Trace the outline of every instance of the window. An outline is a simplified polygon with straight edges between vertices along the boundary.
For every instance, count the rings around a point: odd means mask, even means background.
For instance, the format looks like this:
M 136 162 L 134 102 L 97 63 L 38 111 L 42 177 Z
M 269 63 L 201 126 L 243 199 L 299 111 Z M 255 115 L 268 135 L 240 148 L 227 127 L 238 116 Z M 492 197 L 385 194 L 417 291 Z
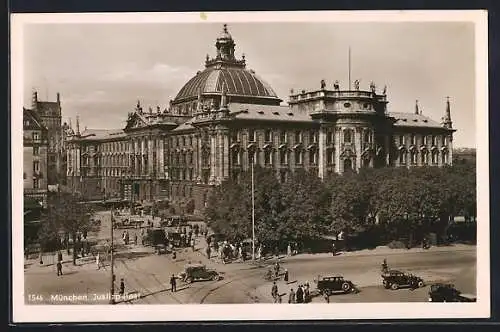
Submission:
M 272 131 L 270 130 L 266 130 L 265 133 L 265 141 L 268 142 L 272 142 Z
M 371 132 L 369 131 L 365 131 L 364 138 L 364 142 L 366 143 L 370 143 L 371 141 Z
M 428 162 L 427 153 L 426 151 L 422 151 L 421 154 L 421 161 L 422 165 L 427 165 Z
M 185 146 L 186 145 L 186 141 L 184 135 L 182 138 L 182 146 Z
M 428 136 L 427 135 L 423 135 L 423 145 L 427 145 L 428 141 Z
M 432 164 L 437 164 L 438 158 L 438 156 L 437 151 L 433 151 L 431 156 L 432 160 Z
M 335 164 L 335 155 L 333 150 L 328 150 L 327 153 L 327 162 L 330 166 L 331 165 Z
M 39 154 L 39 148 L 38 146 L 34 146 L 33 149 L 33 154 L 34 156 L 38 156 Z
M 26 172 L 23 172 L 23 178 L 24 180 L 27 179 L 27 175 Z
M 231 134 L 231 141 L 234 142 L 238 142 L 239 140 L 239 132 L 237 131 L 233 131 Z
M 272 165 L 273 157 L 273 152 L 271 150 L 267 150 L 263 153 L 265 153 L 265 165 Z
M 411 139 L 411 143 L 412 145 L 416 145 L 416 135 L 412 134 Z
M 399 160 L 400 164 L 405 164 L 407 163 L 406 156 L 407 156 L 406 151 L 402 150 L 401 152 L 400 150 L 399 156 Z
M 433 135 L 432 137 L 431 135 L 431 143 L 433 146 L 437 146 L 437 137 Z
M 280 152 L 280 156 L 281 164 L 283 165 L 287 165 L 288 163 L 288 155 L 287 151 L 283 150 Z
M 448 163 L 448 154 L 445 152 L 443 152 L 442 155 L 442 163 L 443 165 Z
M 301 165 L 303 162 L 303 152 L 299 150 L 296 150 L 295 153 L 295 162 L 297 165 Z
M 189 136 L 189 145 L 192 146 L 193 142 L 192 136 Z
M 233 151 L 232 154 L 232 161 L 233 165 L 239 165 L 241 164 L 240 153 L 239 151 Z
M 344 143 L 351 143 L 352 141 L 352 134 L 350 129 L 346 129 L 348 130 L 344 130 Z
M 27 127 L 30 125 L 30 124 L 29 120 L 25 120 L 24 122 L 24 126 Z
M 33 140 L 38 141 L 36 140 L 40 140 L 40 134 L 37 132 L 33 132 L 32 134 Z
M 295 143 L 297 144 L 302 142 L 302 133 L 300 131 L 296 131 L 295 136 Z
M 40 170 L 40 168 L 39 161 L 34 161 L 33 164 L 33 171 L 34 173 L 38 173 Z
M 406 143 L 406 139 L 405 135 L 400 135 L 399 138 L 399 144 L 400 146 L 404 146 Z
M 413 165 L 417 164 L 417 154 L 415 152 L 411 152 L 411 161 Z
M 251 129 L 249 129 L 248 134 L 250 143 L 251 142 L 256 142 L 256 134 L 255 130 Z
M 327 135 L 326 138 L 326 144 L 328 144 L 328 145 L 333 143 L 334 141 L 334 133 L 330 131 L 328 131 L 326 135 Z
M 39 180 L 37 179 L 33 179 L 33 188 L 35 189 L 39 189 Z
M 309 158 L 311 166 L 312 165 L 316 165 L 317 163 L 317 152 L 313 150 L 312 149 L 309 153 Z
M 443 138 L 443 146 L 447 146 L 448 144 L 448 138 L 449 137 L 445 136 Z
M 286 131 L 281 131 L 280 136 L 280 143 L 286 143 L 287 141 L 287 135 Z

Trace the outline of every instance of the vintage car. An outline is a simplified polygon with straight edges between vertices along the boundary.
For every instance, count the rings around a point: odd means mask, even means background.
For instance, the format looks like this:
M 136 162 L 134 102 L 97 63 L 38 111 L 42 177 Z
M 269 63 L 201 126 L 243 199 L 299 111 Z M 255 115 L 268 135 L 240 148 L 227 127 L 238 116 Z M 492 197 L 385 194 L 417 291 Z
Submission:
M 325 277 L 318 278 L 317 283 L 317 288 L 321 294 L 331 295 L 334 292 L 338 292 L 340 291 L 344 293 L 348 293 L 357 289 L 352 282 L 348 280 L 346 280 L 341 276 L 327 276 Z
M 387 272 L 382 274 L 384 288 L 389 289 L 396 290 L 402 287 L 406 287 L 417 288 L 423 287 L 425 285 L 423 279 L 419 277 L 409 273 L 405 273 L 397 270 L 390 270 Z
M 206 281 L 210 280 L 217 281 L 221 279 L 220 274 L 214 270 L 210 269 L 207 269 L 205 265 L 199 264 L 190 264 L 185 266 L 183 271 L 178 275 L 178 279 L 179 279 L 187 283 L 191 283 L 197 281 Z
M 431 285 L 429 292 L 429 302 L 476 302 L 476 297 L 468 294 L 464 294 L 457 290 L 453 284 L 438 283 Z

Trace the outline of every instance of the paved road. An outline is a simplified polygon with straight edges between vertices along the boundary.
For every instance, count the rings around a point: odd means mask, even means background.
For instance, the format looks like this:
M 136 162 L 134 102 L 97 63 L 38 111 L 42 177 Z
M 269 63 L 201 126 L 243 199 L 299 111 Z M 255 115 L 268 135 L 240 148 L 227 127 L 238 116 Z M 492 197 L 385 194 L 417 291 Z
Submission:
M 190 303 L 242 303 L 271 302 L 270 291 L 271 283 L 263 279 L 268 267 L 257 267 L 241 263 L 222 265 L 209 260 L 198 251 L 193 253 L 190 249 L 180 251 L 175 262 L 170 256 L 153 254 L 151 249 L 133 245 L 119 248 L 121 252 L 116 255 L 115 267 L 118 283 L 121 277 L 125 279 L 126 291 L 141 296 L 131 303 L 149 304 Z M 387 253 L 379 254 L 376 250 L 366 255 L 347 254 L 333 257 L 328 255 L 318 255 L 305 258 L 300 256 L 284 259 L 280 265 L 289 270 L 291 283 L 287 285 L 282 281 L 277 282 L 281 293 L 287 293 L 289 289 L 307 281 L 313 286 L 313 280 L 319 275 L 340 274 L 354 282 L 361 290 L 359 294 L 337 295 L 330 298 L 330 302 L 403 302 L 426 301 L 428 289 L 388 291 L 381 287 L 380 265 L 385 256 L 391 268 L 408 271 L 421 276 L 429 283 L 433 281 L 453 281 L 462 292 L 475 293 L 475 248 L 470 249 L 438 251 Z M 57 303 L 61 304 L 74 303 L 109 303 L 108 296 L 111 283 L 109 266 L 104 269 L 97 270 L 94 263 L 74 267 L 70 264 L 64 264 L 65 276 L 57 277 L 54 266 L 28 268 L 25 273 L 25 297 L 28 303 Z M 169 280 L 172 274 L 178 274 L 188 261 L 201 262 L 223 273 L 224 279 L 219 281 L 199 282 L 188 285 L 179 284 L 177 293 L 170 292 Z M 72 294 L 88 296 L 78 301 L 51 299 L 51 295 L 73 295 Z M 101 217 L 104 224 L 99 236 L 104 239 L 109 232 L 109 214 L 105 214 Z M 323 302 L 323 298 L 314 298 L 313 302 Z M 116 239 L 120 240 L 121 232 L 115 232 Z M 94 294 L 101 296 L 95 299 Z

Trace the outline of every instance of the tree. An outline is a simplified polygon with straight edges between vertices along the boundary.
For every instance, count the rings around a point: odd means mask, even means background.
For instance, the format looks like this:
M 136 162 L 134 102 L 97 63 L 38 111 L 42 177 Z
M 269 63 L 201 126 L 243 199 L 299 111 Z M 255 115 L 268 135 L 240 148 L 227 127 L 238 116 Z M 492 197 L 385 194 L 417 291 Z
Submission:
M 317 238 L 323 234 L 328 220 L 327 215 L 327 209 L 330 196 L 328 191 L 320 179 L 314 174 L 309 173 L 302 170 L 299 170 L 292 174 L 291 178 L 281 186 L 281 210 L 278 216 L 278 221 L 277 231 L 283 239 L 300 241 L 304 240 Z
M 48 203 L 46 225 L 50 225 L 49 230 L 60 230 L 71 237 L 73 241 L 72 247 L 73 251 L 73 264 L 76 265 L 77 250 L 77 234 L 86 231 L 90 231 L 94 228 L 91 222 L 91 217 L 93 212 L 90 206 L 82 202 L 82 200 L 80 196 L 65 192 L 59 192 L 48 196 Z

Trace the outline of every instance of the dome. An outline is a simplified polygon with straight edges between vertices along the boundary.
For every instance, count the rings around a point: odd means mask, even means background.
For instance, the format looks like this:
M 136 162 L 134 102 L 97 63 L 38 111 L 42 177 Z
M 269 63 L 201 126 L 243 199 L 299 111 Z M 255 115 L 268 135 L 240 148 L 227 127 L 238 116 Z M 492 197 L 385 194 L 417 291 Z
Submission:
M 179 104 L 197 99 L 199 93 L 206 95 L 217 95 L 221 94 L 224 86 L 227 95 L 234 101 L 243 101 L 251 103 L 279 104 L 281 101 L 270 86 L 256 75 L 254 71 L 246 69 L 246 61 L 244 56 L 240 59 L 236 59 L 234 50 L 235 44 L 227 29 L 227 25 L 224 24 L 223 30 L 217 39 L 216 46 L 217 53 L 215 58 L 210 59 L 208 55 L 205 64 L 205 69 L 189 80 L 181 89 L 173 101 L 174 105 Z
M 184 100 L 196 99 L 200 91 L 203 94 L 220 94 L 224 85 L 226 88 L 226 93 L 230 96 L 238 96 L 264 98 L 278 99 L 277 95 L 270 86 L 251 71 L 242 68 L 220 67 L 212 67 L 206 69 L 188 81 L 181 89 L 173 102 L 180 102 Z

